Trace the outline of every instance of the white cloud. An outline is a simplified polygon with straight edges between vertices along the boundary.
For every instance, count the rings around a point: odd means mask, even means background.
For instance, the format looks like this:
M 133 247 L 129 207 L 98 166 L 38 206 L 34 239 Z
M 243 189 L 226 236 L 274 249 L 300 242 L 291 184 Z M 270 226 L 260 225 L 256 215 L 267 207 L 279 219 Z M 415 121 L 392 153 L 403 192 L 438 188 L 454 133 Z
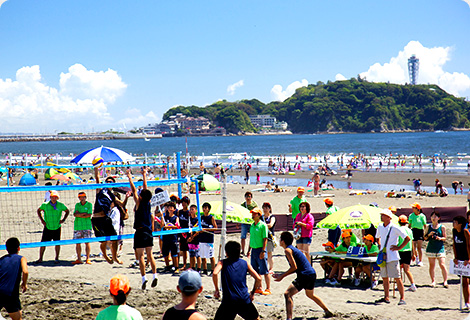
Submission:
M 87 132 L 93 128 L 107 127 L 115 122 L 111 116 L 109 108 L 110 104 L 114 103 L 117 97 L 123 94 L 127 86 L 115 70 L 101 71 L 97 72 L 90 70 L 79 64 L 75 64 L 69 68 L 68 73 L 61 73 L 60 78 L 59 88 L 50 87 L 43 82 L 38 65 L 23 67 L 16 72 L 16 80 L 8 79 L 0 79 L 0 113 L 2 117 L 1 132 L 26 132 L 33 133 L 61 131 Z
M 242 87 L 244 84 L 244 80 L 241 80 L 237 82 L 228 86 L 227 89 L 227 93 L 230 95 L 234 95 L 237 88 Z
M 470 8 L 470 0 L 462 0 L 469 5 Z
M 335 76 L 335 80 L 338 81 L 343 81 L 347 80 L 346 77 L 339 73 Z
M 1 7 L 1 6 L 8 0 L 0 0 L 0 9 Z
M 125 111 L 124 118 L 115 122 L 120 126 L 116 129 L 122 130 L 129 129 L 136 127 L 140 127 L 144 125 L 157 123 L 160 122 L 160 118 L 152 111 L 148 112 L 147 114 L 143 115 L 139 109 L 133 108 Z
M 279 101 L 283 102 L 295 93 L 295 90 L 301 87 L 306 87 L 308 84 L 308 80 L 304 79 L 300 81 L 296 81 L 287 86 L 286 90 L 283 90 L 283 87 L 280 85 L 274 85 L 272 89 L 271 90 L 271 94 L 274 101 Z
M 418 83 L 425 84 L 436 84 L 448 92 L 457 96 L 461 96 L 465 92 L 470 90 L 470 77 L 463 73 L 452 73 L 446 72 L 443 68 L 446 62 L 451 59 L 451 53 L 452 49 L 449 47 L 439 47 L 429 48 L 425 47 L 418 41 L 410 41 L 396 57 L 392 57 L 389 62 L 384 64 L 376 63 L 370 67 L 368 71 L 361 73 L 361 77 L 366 77 L 367 81 L 378 82 L 389 82 L 401 84 L 410 83 L 408 72 L 408 58 L 415 54 L 419 61 Z

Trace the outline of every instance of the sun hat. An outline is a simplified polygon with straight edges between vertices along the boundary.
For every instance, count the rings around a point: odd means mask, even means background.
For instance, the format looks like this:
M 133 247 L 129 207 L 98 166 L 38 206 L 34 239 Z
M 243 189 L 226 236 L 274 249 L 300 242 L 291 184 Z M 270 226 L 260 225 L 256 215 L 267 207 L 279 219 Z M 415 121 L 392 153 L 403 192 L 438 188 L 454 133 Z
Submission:
M 372 235 L 368 234 L 364 236 L 363 239 L 364 240 L 368 240 L 373 242 L 374 241 L 374 237 Z
M 260 215 L 264 214 L 263 213 L 261 209 L 257 207 L 257 208 L 252 209 L 250 212 L 251 213 L 255 213 Z
M 193 270 L 188 270 L 183 272 L 180 276 L 178 283 L 178 285 L 181 291 L 185 293 L 193 293 L 200 289 L 202 285 L 201 277 L 199 273 Z
M 391 218 L 393 218 L 393 214 L 389 209 L 385 209 L 380 212 L 382 215 L 385 215 Z
M 408 222 L 408 219 L 406 215 L 400 215 L 398 218 L 399 222 L 406 223 Z
M 53 190 L 50 192 L 50 197 L 55 197 L 59 198 L 59 193 L 57 191 Z
M 117 296 L 119 291 L 121 290 L 126 294 L 129 292 L 130 288 L 130 284 L 129 280 L 126 276 L 119 274 L 118 274 L 111 278 L 110 283 L 110 291 L 112 295 Z
M 422 207 L 421 206 L 419 203 L 416 202 L 412 204 L 411 205 L 412 208 L 418 208 L 416 209 L 421 210 Z
M 321 245 L 324 247 L 330 247 L 334 249 L 335 249 L 335 245 L 330 241 L 328 241 L 328 242 Z
M 304 192 L 305 192 L 305 188 L 303 187 L 298 187 L 297 190 L 297 192 L 301 192 L 299 191 Z
M 342 238 L 349 237 L 351 237 L 351 232 L 347 231 L 344 231 L 342 234 Z
M 392 207 L 391 205 L 388 209 L 391 211 L 393 212 L 391 213 L 396 213 L 397 212 L 397 208 L 396 207 L 392 205 Z
M 324 198 L 324 203 L 329 204 L 327 205 L 332 205 L 333 204 L 333 200 L 330 198 L 326 198 L 325 200 Z

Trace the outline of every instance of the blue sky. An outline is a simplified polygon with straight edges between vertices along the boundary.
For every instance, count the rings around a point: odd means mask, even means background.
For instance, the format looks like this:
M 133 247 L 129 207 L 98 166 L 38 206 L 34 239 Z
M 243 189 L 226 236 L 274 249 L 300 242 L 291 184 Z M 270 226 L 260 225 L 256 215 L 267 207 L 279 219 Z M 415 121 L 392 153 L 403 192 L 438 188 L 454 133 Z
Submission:
M 30 132 L 41 133 L 58 131 L 83 132 L 113 128 L 130 128 L 160 121 L 165 110 L 177 105 L 206 105 L 222 99 L 231 101 L 255 98 L 265 102 L 286 99 L 300 86 L 321 81 L 348 79 L 361 74 L 371 81 L 407 82 L 406 59 L 413 53 L 420 57 L 421 67 L 418 82 L 440 84 L 447 92 L 470 98 L 470 0 L 362 1 L 275 1 L 271 0 L 243 1 L 74 1 L 0 0 L 0 63 L 0 111 L 3 115 L 0 132 Z

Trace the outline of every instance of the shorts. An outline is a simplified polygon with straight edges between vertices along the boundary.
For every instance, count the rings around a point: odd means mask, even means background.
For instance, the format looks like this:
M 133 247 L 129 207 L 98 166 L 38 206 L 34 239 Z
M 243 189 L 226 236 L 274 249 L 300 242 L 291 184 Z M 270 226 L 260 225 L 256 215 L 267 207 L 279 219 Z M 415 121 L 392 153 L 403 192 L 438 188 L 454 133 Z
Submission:
M 425 253 L 428 258 L 445 258 L 446 256 L 445 252 L 431 253 L 433 252 L 427 252 Z
M 0 293 L 0 309 L 1 311 L 4 307 L 8 313 L 13 313 L 22 310 L 18 292 L 16 292 L 11 295 L 11 296 Z
M 55 229 L 57 230 L 51 230 L 45 227 L 44 227 L 42 236 L 41 241 L 41 242 L 56 241 L 60 240 L 61 238 L 61 228 Z
M 92 230 L 74 230 L 73 239 L 80 239 L 91 238 L 93 237 L 93 233 Z
M 248 303 L 227 301 L 228 302 L 222 301 L 215 315 L 214 320 L 233 320 L 238 314 L 242 318 L 246 320 L 254 320 L 258 318 L 259 314 L 256 308 L 252 302 Z
M 179 235 L 180 251 L 188 251 L 189 249 L 187 240 L 188 234 L 185 233 L 186 237 L 182 236 L 184 235 L 182 234 Z
M 296 241 L 297 244 L 311 244 L 312 240 L 312 238 L 310 237 L 302 237 L 297 240 Z
M 241 224 L 241 239 L 246 239 L 250 229 L 250 225 L 248 224 Z
M 313 274 L 309 276 L 298 276 L 292 283 L 297 290 L 300 291 L 304 289 L 309 290 L 313 290 L 314 288 L 315 283 L 316 279 L 316 274 Z
M 91 220 L 95 237 L 100 237 L 117 235 L 116 231 L 113 226 L 111 218 L 107 217 L 101 217 L 91 218 Z
M 422 229 L 412 228 L 413 237 L 413 241 L 424 240 L 424 230 Z
M 214 251 L 213 247 L 214 247 L 213 243 L 200 243 L 199 246 L 199 254 L 201 258 L 206 259 L 210 258 L 209 259 L 214 257 L 214 255 L 213 251 Z
M 162 255 L 165 257 L 169 255 L 171 252 L 171 256 L 173 257 L 177 257 L 179 254 L 179 243 L 177 242 L 169 242 L 163 241 L 162 248 Z
M 133 247 L 134 249 L 141 248 L 153 247 L 153 239 L 152 232 L 148 230 L 142 228 L 136 230 L 134 236 L 134 243 Z
M 380 273 L 380 274 L 382 277 L 383 278 L 400 278 L 401 274 L 400 275 L 400 270 L 399 261 L 397 260 L 395 261 L 393 261 L 387 262 L 385 267 L 381 268 Z
M 274 246 L 273 241 L 269 240 L 267 242 L 266 248 L 267 252 L 273 252 L 274 250 Z
M 199 252 L 199 244 L 195 245 L 196 244 L 188 244 L 189 254 L 190 257 L 194 257 L 198 258 L 200 257 Z
M 260 253 L 264 250 L 261 248 L 253 248 L 251 251 L 251 264 L 254 270 L 260 275 L 264 275 L 268 274 L 267 254 L 265 254 L 264 259 L 259 259 Z
M 403 264 L 410 265 L 412 257 L 412 251 L 399 251 L 400 260 L 400 264 Z

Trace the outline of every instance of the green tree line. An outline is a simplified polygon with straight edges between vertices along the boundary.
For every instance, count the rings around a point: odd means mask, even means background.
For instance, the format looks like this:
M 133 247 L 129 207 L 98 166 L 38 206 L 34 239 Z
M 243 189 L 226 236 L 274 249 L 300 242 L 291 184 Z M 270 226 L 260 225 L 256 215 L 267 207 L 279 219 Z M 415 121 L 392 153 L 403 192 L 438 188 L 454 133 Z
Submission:
M 248 115 L 269 114 L 289 124 L 289 129 L 294 133 L 343 132 L 380 132 L 398 130 L 450 130 L 458 128 L 470 128 L 469 116 L 470 112 L 470 102 L 449 94 L 436 85 L 402 85 L 386 83 L 375 83 L 365 81 L 360 78 L 343 81 L 330 82 L 326 84 L 321 82 L 297 89 L 295 94 L 283 102 L 271 102 L 267 104 L 255 99 L 232 102 L 220 101 L 205 107 L 191 106 L 180 106 L 170 109 L 164 114 L 163 119 L 167 119 L 172 115 L 179 113 L 194 117 L 203 116 L 212 121 L 214 125 L 224 127 L 229 133 L 248 132 L 257 132 L 251 122 Z

